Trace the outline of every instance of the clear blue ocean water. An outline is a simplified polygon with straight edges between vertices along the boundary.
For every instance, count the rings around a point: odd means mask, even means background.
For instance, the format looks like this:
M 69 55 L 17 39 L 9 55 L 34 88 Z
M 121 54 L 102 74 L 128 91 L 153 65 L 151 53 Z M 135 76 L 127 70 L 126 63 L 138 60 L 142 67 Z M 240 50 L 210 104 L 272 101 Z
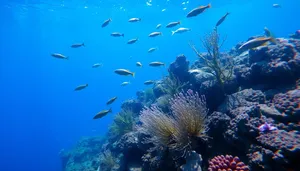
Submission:
M 227 50 L 251 36 L 262 34 L 265 26 L 269 28 L 277 37 L 286 37 L 300 28 L 300 0 L 190 0 L 188 4 L 182 5 L 183 0 L 152 0 L 152 6 L 146 6 L 146 0 L 60 0 L 0 0 L 0 95 L 1 99 L 0 106 L 1 121 L 0 126 L 0 171 L 61 171 L 61 165 L 59 155 L 60 149 L 69 149 L 83 136 L 104 136 L 110 124 L 115 113 L 119 111 L 121 103 L 127 99 L 136 97 L 136 91 L 145 89 L 144 81 L 151 79 L 159 79 L 167 74 L 167 68 L 150 68 L 147 64 L 152 61 L 160 61 L 165 62 L 167 66 L 180 54 L 185 54 L 191 62 L 198 59 L 188 45 L 188 41 L 192 40 L 201 50 L 200 39 L 204 34 L 212 30 L 216 22 L 227 12 L 231 13 L 218 30 L 220 34 L 228 38 L 222 50 Z M 181 26 L 191 28 L 192 32 L 171 36 L 171 29 L 161 28 L 163 35 L 155 38 L 149 38 L 148 34 L 156 30 L 156 25 L 160 23 L 164 25 L 172 21 L 181 21 Z M 113 113 L 99 120 L 92 120 L 93 116 L 102 109 L 106 109 L 105 101 L 114 96 L 118 96 L 117 101 L 112 105 Z M 200 5 L 206 5 L 211 2 L 212 8 L 195 18 L 186 18 L 187 12 Z M 116 75 L 113 71 L 118 68 L 127 68 L 137 73 L 135 78 Z M 50 53 L 62 53 L 69 57 L 69 61 L 52 58 Z M 84 42 L 86 46 L 78 49 L 69 48 L 71 44 Z M 82 91 L 74 92 L 76 86 L 88 83 L 88 87 Z M 118 38 L 111 37 L 110 32 L 122 32 L 126 36 Z M 101 28 L 102 21 L 112 17 L 112 21 L 106 28 Z M 128 23 L 130 17 L 139 17 L 143 20 L 138 23 Z M 129 39 L 137 37 L 139 41 L 132 45 L 125 44 Z M 152 47 L 159 47 L 154 53 L 148 55 L 147 50 Z M 104 66 L 99 68 L 92 68 L 92 64 L 100 62 Z M 125 80 L 132 83 L 124 88 L 119 85 Z M 142 62 L 145 67 L 139 68 L 134 65 L 138 61 Z M 281 4 L 282 8 L 275 9 L 271 6 L 275 3 Z

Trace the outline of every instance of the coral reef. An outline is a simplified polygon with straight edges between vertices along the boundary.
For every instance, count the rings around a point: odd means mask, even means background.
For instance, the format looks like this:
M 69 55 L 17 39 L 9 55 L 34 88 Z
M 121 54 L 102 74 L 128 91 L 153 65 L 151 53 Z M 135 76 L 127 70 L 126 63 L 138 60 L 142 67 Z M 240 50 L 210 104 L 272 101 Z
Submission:
M 89 140 L 81 141 L 75 149 L 68 153 L 62 152 L 63 170 L 89 170 L 98 168 L 122 171 L 133 170 L 151 171 L 156 170 L 206 170 L 241 170 L 270 171 L 297 170 L 300 166 L 298 161 L 300 155 L 300 43 L 298 31 L 288 39 L 277 39 L 277 43 L 265 45 L 242 53 L 238 51 L 241 43 L 232 48 L 228 54 L 219 50 L 222 43 L 216 30 L 202 40 L 206 53 L 199 52 L 194 45 L 190 44 L 199 59 L 191 65 L 186 56 L 180 54 L 169 67 L 169 76 L 163 78 L 155 83 L 152 88 L 137 92 L 137 99 L 125 101 L 122 105 L 120 113 L 116 116 L 107 139 L 105 142 L 93 138 Z M 232 154 L 224 156 L 219 154 Z
M 189 61 L 187 61 L 185 56 L 183 54 L 178 56 L 177 57 L 175 61 L 176 62 L 171 63 L 168 70 L 170 74 L 174 75 L 178 80 L 178 81 L 183 82 L 188 82 L 189 80 L 189 72 L 188 74 L 189 66 Z
M 105 141 L 105 139 L 98 137 L 89 137 L 87 138 L 82 138 L 76 145 L 73 149 L 67 152 L 63 150 L 60 155 L 62 160 L 62 170 L 65 171 L 80 171 L 78 170 L 85 171 L 96 171 L 100 164 L 99 158 L 99 154 L 101 147 Z
M 249 62 L 240 66 L 235 68 L 235 74 L 236 72 L 238 82 L 243 86 L 250 87 L 256 84 L 264 84 L 265 87 L 274 88 L 275 86 L 294 83 L 300 76 L 300 57 L 297 51 L 297 46 L 292 42 L 287 41 L 283 41 L 275 45 L 271 45 L 258 48 L 253 50 L 249 50 L 248 58 Z
M 249 167 L 247 166 L 242 162 L 240 160 L 238 157 L 234 157 L 230 155 L 225 155 L 227 156 L 220 155 L 222 156 L 217 156 L 210 160 L 209 165 L 208 171 L 244 171 L 249 171 Z
M 118 170 L 119 166 L 120 167 L 117 160 L 109 150 L 107 150 L 103 152 L 100 156 L 100 163 L 99 170 L 104 171 L 109 171 Z

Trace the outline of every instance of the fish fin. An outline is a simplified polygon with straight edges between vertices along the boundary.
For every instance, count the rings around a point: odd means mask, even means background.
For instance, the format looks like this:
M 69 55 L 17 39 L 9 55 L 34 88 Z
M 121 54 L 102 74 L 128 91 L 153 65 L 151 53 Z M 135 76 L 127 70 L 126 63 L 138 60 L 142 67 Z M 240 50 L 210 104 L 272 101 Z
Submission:
M 132 76 L 135 77 L 135 73 L 133 72 L 132 71 Z
M 172 33 L 172 37 L 175 33 L 175 31 L 171 31 Z
M 211 4 L 210 3 L 206 6 L 200 6 L 202 7 L 211 8 Z

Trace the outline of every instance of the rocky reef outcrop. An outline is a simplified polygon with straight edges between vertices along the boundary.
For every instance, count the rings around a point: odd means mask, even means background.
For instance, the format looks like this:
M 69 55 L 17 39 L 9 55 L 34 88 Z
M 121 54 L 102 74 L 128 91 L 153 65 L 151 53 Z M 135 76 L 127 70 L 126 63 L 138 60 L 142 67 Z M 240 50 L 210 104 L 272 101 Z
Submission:
M 137 99 L 124 102 L 122 106 L 123 115 L 115 122 L 123 121 L 126 125 L 126 131 L 119 131 L 118 136 L 103 144 L 102 140 L 97 147 L 94 143 L 78 143 L 91 145 L 90 150 L 82 150 L 82 145 L 77 148 L 78 152 L 65 153 L 62 158 L 65 170 L 72 170 L 73 166 L 79 167 L 83 170 L 91 168 L 96 169 L 100 166 L 100 170 L 116 170 L 120 171 L 137 170 L 149 171 L 154 170 L 220 170 L 239 170 L 270 171 L 297 170 L 300 166 L 298 161 L 300 154 L 300 50 L 299 31 L 298 31 L 288 39 L 277 39 L 277 43 L 258 47 L 242 53 L 237 50 L 242 44 L 239 44 L 228 53 L 220 53 L 214 65 L 207 63 L 206 59 L 213 60 L 207 53 L 197 53 L 199 60 L 192 65 L 184 55 L 177 56 L 175 61 L 168 68 L 170 75 L 158 81 L 149 89 L 137 92 Z M 172 118 L 176 121 L 174 110 L 194 112 L 196 107 L 185 110 L 180 105 L 173 107 L 174 97 L 184 99 L 184 92 L 188 92 L 189 102 L 195 101 L 196 97 L 204 101 L 208 109 L 205 122 L 206 126 L 205 135 L 187 136 L 186 144 L 181 151 L 172 149 L 178 141 L 174 138 L 162 145 L 141 128 L 142 123 L 140 117 L 144 106 L 155 106 L 154 111 L 166 115 L 165 119 Z M 175 129 L 170 129 L 170 135 L 181 132 Z M 176 104 L 191 104 L 180 100 Z M 161 122 L 167 126 L 176 122 Z M 82 162 L 85 168 L 76 164 Z M 96 154 L 100 154 L 100 158 L 95 158 Z M 124 117 L 128 115 L 131 111 L 130 117 Z M 198 96 L 192 96 L 193 92 Z M 188 113 L 187 117 L 193 116 Z M 85 162 L 88 158 L 89 162 Z
M 104 144 L 105 140 L 105 139 L 98 137 L 85 137 L 87 138 L 83 138 L 79 141 L 77 143 L 74 148 L 69 151 L 61 150 L 60 155 L 62 163 L 62 170 L 65 171 L 80 171 L 78 170 L 85 171 L 93 171 L 97 170 L 100 164 L 99 157 L 100 152 L 103 144 Z

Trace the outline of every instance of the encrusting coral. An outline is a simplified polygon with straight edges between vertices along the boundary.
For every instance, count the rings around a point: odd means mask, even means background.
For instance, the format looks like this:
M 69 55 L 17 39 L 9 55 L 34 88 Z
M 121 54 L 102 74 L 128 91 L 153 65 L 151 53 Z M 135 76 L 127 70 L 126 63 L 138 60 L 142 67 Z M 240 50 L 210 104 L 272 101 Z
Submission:
M 247 166 L 242 162 L 240 160 L 238 157 L 234 157 L 230 155 L 225 155 L 227 156 L 221 155 L 219 156 L 217 156 L 210 160 L 209 165 L 208 171 L 249 171 L 249 167 Z

